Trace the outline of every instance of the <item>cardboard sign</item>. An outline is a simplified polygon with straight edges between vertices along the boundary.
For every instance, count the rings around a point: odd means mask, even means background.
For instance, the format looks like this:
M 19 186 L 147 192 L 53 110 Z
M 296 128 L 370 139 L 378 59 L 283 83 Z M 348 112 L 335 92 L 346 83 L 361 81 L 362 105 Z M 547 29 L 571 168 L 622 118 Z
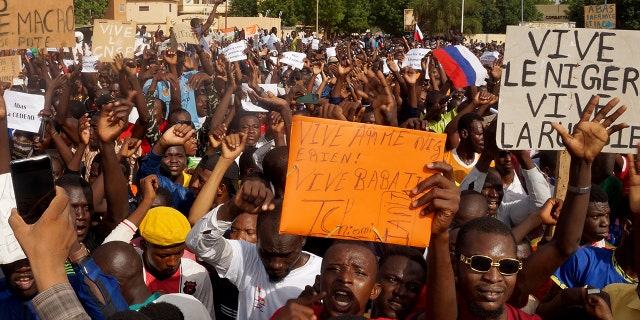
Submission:
M 584 16 L 585 28 L 608 29 L 616 29 L 616 4 L 605 4 L 603 5 L 589 5 L 584 7 Z
M 177 43 L 200 44 L 195 34 L 190 26 L 186 24 L 182 23 L 177 23 L 173 25 L 173 34 L 175 37 Z
M 280 59 L 280 62 L 298 69 L 302 69 L 304 66 L 304 60 L 308 56 L 304 53 L 294 52 L 284 52 L 283 54 L 283 58 Z
M 424 57 L 432 50 L 428 49 L 423 49 L 417 48 L 419 49 L 412 49 L 407 52 L 405 56 L 402 67 L 404 67 L 408 66 L 412 68 L 417 70 L 421 70 L 422 69 L 421 62 Z
M 75 35 L 74 4 L 72 0 L 45 1 L 21 1 L 15 0 L 11 1 L 3 0 L 0 4 L 0 46 L 4 49 L 60 47 L 75 45 Z
M 136 22 L 125 22 L 112 20 L 96 19 L 94 22 L 93 47 L 93 55 L 97 56 L 100 62 L 112 62 L 117 53 L 123 53 L 125 58 L 134 58 L 136 27 Z
M 412 199 L 408 194 L 418 183 L 435 172 L 424 170 L 427 162 L 442 161 L 446 135 L 392 127 L 298 116 L 294 116 L 292 125 L 288 169 L 280 232 L 299 235 L 380 242 L 425 247 L 429 243 L 432 215 L 420 215 L 420 209 L 410 209 Z
M 18 54 L 13 56 L 8 56 L 0 57 L 0 82 L 13 82 L 13 79 L 18 77 L 21 70 L 21 58 Z
M 38 114 L 44 107 L 44 96 L 23 93 L 12 91 L 5 91 L 4 97 L 6 105 L 7 112 L 8 128 L 17 129 L 35 133 L 39 132 L 41 120 L 39 119 Z
M 8 221 L 12 209 L 17 207 L 10 173 L 0 175 L 0 264 L 8 264 L 15 261 L 26 258 L 26 257 L 13 233 Z
M 551 122 L 560 122 L 569 130 L 578 123 L 592 95 L 600 94 L 600 104 L 595 112 L 614 97 L 620 98 L 619 106 L 625 105 L 629 108 L 615 123 L 627 122 L 629 127 L 613 134 L 604 149 L 605 152 L 625 153 L 634 152 L 640 139 L 640 111 L 638 107 L 640 91 L 640 69 L 636 61 L 640 55 L 640 48 L 636 45 L 640 39 L 640 33 L 634 31 L 583 29 L 531 29 L 527 27 L 508 27 L 501 85 L 497 138 L 498 145 L 503 149 L 520 150 L 527 149 L 550 150 L 560 150 L 564 148 L 557 133 L 551 126 Z
M 222 49 L 223 53 L 229 62 L 233 62 L 237 61 L 246 60 L 248 56 L 243 52 L 247 49 L 246 40 L 242 40 L 235 43 L 229 45 Z

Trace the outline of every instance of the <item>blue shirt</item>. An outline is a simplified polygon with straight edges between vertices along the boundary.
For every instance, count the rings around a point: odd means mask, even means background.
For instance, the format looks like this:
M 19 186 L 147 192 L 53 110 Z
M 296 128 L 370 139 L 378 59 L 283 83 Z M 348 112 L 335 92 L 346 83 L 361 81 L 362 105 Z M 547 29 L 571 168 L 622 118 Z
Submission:
M 138 174 L 139 180 L 149 175 L 154 174 L 158 177 L 158 185 L 168 190 L 173 195 L 173 207 L 181 212 L 188 217 L 189 211 L 195 199 L 195 194 L 189 189 L 185 188 L 181 185 L 173 182 L 168 178 L 160 174 L 159 173 L 160 163 L 164 155 L 158 155 L 151 151 L 141 161 L 141 165 Z
M 580 248 L 577 252 L 568 259 L 551 277 L 554 282 L 563 289 L 567 288 L 591 286 L 601 289 L 610 284 L 615 283 L 633 283 L 633 281 L 620 267 L 615 260 L 614 254 L 614 250 L 589 246 Z
M 198 73 L 199 71 L 194 70 L 185 72 L 179 77 L 181 94 L 181 104 L 182 108 L 188 111 L 195 126 L 197 131 L 200 129 L 196 107 L 195 96 L 194 90 L 186 85 L 191 76 Z M 165 102 L 167 106 L 170 104 L 171 97 L 170 90 L 170 86 L 168 86 L 162 81 L 158 81 L 156 88 L 156 97 Z M 148 79 L 143 86 L 143 92 L 147 92 L 153 79 Z

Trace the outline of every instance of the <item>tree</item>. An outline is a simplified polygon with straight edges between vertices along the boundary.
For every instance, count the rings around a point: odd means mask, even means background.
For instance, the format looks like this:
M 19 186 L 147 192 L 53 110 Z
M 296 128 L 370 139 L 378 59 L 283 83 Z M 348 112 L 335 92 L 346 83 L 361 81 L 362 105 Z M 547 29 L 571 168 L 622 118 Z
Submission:
M 383 32 L 395 35 L 400 35 L 404 33 L 404 9 L 408 9 L 412 0 L 398 0 L 394 1 L 382 0 L 371 0 L 371 18 L 372 26 L 380 28 Z
M 371 13 L 371 4 L 370 0 L 351 0 L 346 8 L 345 19 L 344 17 L 343 22 L 339 27 L 340 31 L 351 33 L 359 33 L 363 32 L 367 30 L 369 26 L 369 20 Z
M 263 13 L 270 12 L 269 17 L 277 17 L 280 12 L 282 12 L 281 18 L 283 26 L 293 26 L 299 23 L 299 4 L 303 4 L 298 1 L 288 0 L 263 0 L 258 5 L 258 12 Z
M 414 11 L 414 15 L 422 30 L 424 30 L 429 34 L 441 34 L 446 33 L 451 30 L 460 30 L 462 11 L 462 0 L 414 0 L 412 4 Z M 480 0 L 465 0 L 464 13 L 464 34 L 473 34 L 482 33 L 482 28 L 481 5 Z
M 487 33 L 505 33 L 507 25 L 518 25 L 522 17 L 520 0 L 482 0 L 483 31 Z M 533 0 L 524 0 L 524 21 L 537 21 L 542 18 L 542 14 L 536 8 Z
M 252 17 L 258 16 L 258 9 L 257 0 L 233 0 L 230 6 L 229 13 L 228 11 L 229 16 Z
M 93 24 L 93 19 L 98 18 L 103 18 L 107 8 L 108 1 L 100 0 L 74 0 L 74 7 L 75 21 L 76 25 L 88 25 Z
M 325 34 L 330 34 L 335 31 L 338 31 L 340 25 L 344 20 L 346 12 L 346 6 L 345 2 L 349 0 L 319 0 L 319 26 L 323 29 Z M 315 25 L 316 13 L 315 1 L 301 0 L 295 0 L 305 4 L 300 9 L 300 14 L 301 22 L 306 25 Z

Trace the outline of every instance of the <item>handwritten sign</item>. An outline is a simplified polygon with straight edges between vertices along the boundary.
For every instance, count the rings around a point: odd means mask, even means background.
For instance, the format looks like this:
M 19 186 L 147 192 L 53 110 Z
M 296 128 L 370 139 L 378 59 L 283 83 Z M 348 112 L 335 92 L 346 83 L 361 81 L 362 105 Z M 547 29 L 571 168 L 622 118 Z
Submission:
M 27 94 L 13 91 L 5 91 L 4 97 L 6 105 L 7 112 L 8 128 L 17 129 L 35 133 L 39 132 L 40 124 L 41 122 L 38 116 L 39 111 L 43 110 L 44 104 L 44 96 L 40 95 Z
M 10 56 L 0 57 L 0 82 L 13 82 L 13 79 L 18 77 L 21 70 L 21 59 L 19 55 Z
M 405 56 L 405 59 L 402 66 L 405 67 L 409 66 L 413 69 L 420 70 L 422 69 L 421 62 L 424 57 L 431 51 L 430 49 L 426 49 L 416 48 L 417 49 L 412 49 L 407 52 Z
M 304 66 L 304 60 L 307 57 L 305 53 L 293 52 L 289 51 L 291 52 L 284 52 L 283 54 L 283 58 L 280 59 L 280 62 L 298 69 L 302 69 Z
M 418 183 L 434 173 L 424 169 L 427 162 L 442 161 L 446 135 L 384 126 L 314 118 L 294 116 L 292 126 L 287 177 L 280 232 L 308 236 L 363 240 L 426 247 L 429 241 L 432 215 L 421 215 L 418 209 L 409 208 L 412 199 L 408 194 Z
M 134 58 L 136 26 L 136 22 L 125 22 L 113 20 L 97 19 L 94 22 L 93 47 L 93 54 L 98 57 L 99 61 L 106 62 L 112 62 L 117 53 L 121 53 L 127 58 Z
M 231 44 L 223 48 L 222 50 L 225 56 L 229 62 L 233 62 L 237 61 L 246 60 L 248 56 L 243 52 L 247 49 L 246 41 L 242 40 Z
M 551 128 L 551 122 L 560 122 L 570 130 L 580 119 L 591 96 L 595 94 L 600 94 L 600 109 L 613 97 L 621 98 L 618 106 L 627 105 L 628 109 L 624 115 L 617 119 L 616 123 L 626 122 L 629 127 L 613 134 L 604 149 L 605 152 L 625 153 L 632 152 L 640 139 L 640 111 L 639 107 L 640 71 L 636 60 L 640 53 L 640 48 L 636 45 L 640 39 L 640 33 L 630 31 L 586 29 L 532 29 L 525 27 L 508 27 L 501 87 L 497 138 L 500 148 L 520 150 L 524 149 L 559 150 L 564 148 L 557 132 Z
M 0 46 L 4 49 L 58 47 L 75 45 L 75 36 L 74 5 L 72 0 L 44 1 L 34 1 L 0 0 Z
M 177 43 L 200 44 L 195 34 L 190 26 L 186 24 L 182 23 L 177 23 L 173 25 L 173 34 L 177 42 Z
M 616 4 L 605 4 L 603 5 L 589 5 L 584 7 L 584 16 L 585 28 L 608 29 L 616 29 Z
M 12 208 L 16 208 L 15 193 L 14 195 L 13 185 L 10 173 L 0 175 L 0 264 L 8 264 L 15 261 L 26 258 L 26 257 L 15 237 L 13 231 L 8 223 L 8 219 L 11 213 Z
M 96 73 L 98 72 L 97 67 L 98 61 L 98 57 L 94 56 L 84 56 L 82 60 L 83 63 L 82 70 L 83 73 Z

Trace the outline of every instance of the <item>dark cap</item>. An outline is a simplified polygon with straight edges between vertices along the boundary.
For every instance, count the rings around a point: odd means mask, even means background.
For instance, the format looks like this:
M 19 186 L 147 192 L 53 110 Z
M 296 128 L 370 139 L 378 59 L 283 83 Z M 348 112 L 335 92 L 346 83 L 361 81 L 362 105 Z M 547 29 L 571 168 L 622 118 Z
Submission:
M 116 100 L 109 94 L 103 94 L 95 100 L 95 105 L 98 110 L 102 109 L 103 106 L 110 103 L 114 102 Z
M 232 181 L 231 185 L 233 190 L 229 192 L 234 194 L 238 191 L 239 169 L 237 164 L 234 160 L 226 171 L 223 177 L 231 180 Z M 198 165 L 200 168 L 212 171 L 220 158 L 219 154 L 208 154 L 203 157 Z

